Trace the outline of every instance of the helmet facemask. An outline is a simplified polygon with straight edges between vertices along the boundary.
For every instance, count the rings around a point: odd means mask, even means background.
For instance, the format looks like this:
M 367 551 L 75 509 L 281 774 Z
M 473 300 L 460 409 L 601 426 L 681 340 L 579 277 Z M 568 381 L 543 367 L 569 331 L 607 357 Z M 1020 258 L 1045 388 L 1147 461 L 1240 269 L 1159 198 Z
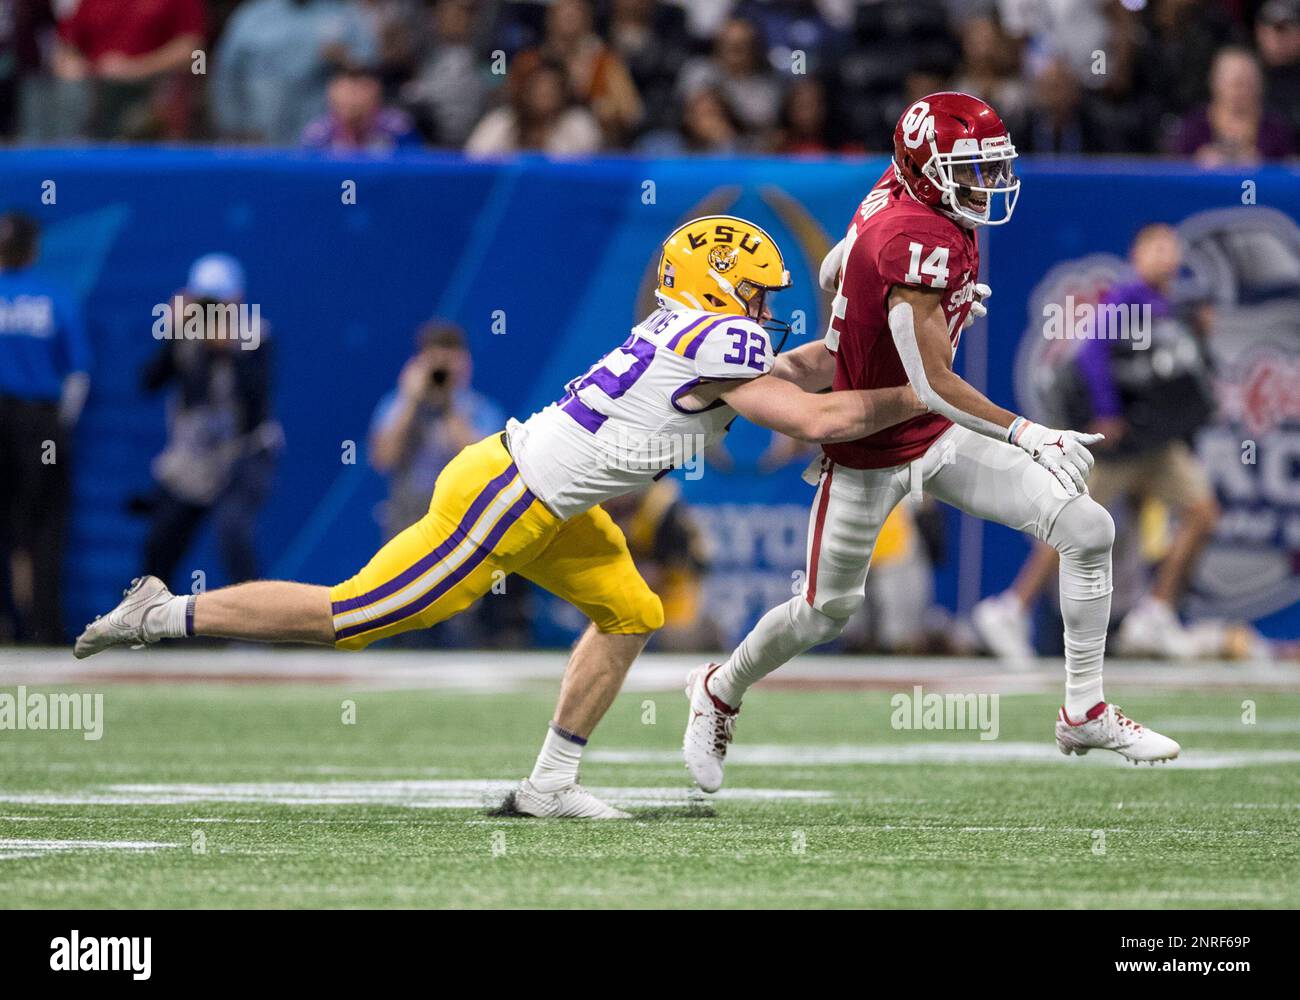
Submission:
M 1013 161 L 1018 155 L 1008 136 L 984 140 L 982 145 L 975 139 L 958 140 L 951 153 L 940 153 L 932 138 L 930 142 L 932 155 L 923 172 L 941 192 L 943 204 L 958 221 L 971 226 L 992 226 L 1004 224 L 1011 219 L 1018 196 L 1020 183 L 1014 172 Z M 993 212 L 995 201 L 1000 201 L 1001 213 L 995 218 Z

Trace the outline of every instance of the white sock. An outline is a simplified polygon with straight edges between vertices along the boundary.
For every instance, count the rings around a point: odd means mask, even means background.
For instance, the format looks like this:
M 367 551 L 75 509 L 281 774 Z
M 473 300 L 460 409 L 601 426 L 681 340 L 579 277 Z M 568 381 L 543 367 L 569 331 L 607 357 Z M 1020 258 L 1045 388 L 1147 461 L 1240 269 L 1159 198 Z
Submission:
M 1064 627 L 1066 682 L 1065 712 L 1074 723 L 1083 720 L 1089 710 L 1104 700 L 1102 677 L 1106 638 L 1110 615 L 1112 586 L 1110 542 L 1106 532 L 1098 529 L 1096 522 L 1098 507 L 1088 498 L 1081 498 L 1064 507 L 1047 538 L 1060 552 L 1060 604 Z
M 541 791 L 554 791 L 576 782 L 583 749 L 588 741 L 561 728 L 552 722 L 529 779 L 531 783 Z
M 748 688 L 804 651 L 834 639 L 844 627 L 844 620 L 833 619 L 811 608 L 802 596 L 795 596 L 785 603 L 768 611 L 750 631 L 731 655 L 709 680 L 708 689 L 712 695 L 733 709 L 738 709 Z
M 149 609 L 145 614 L 143 622 L 143 630 L 147 640 L 154 641 L 163 638 L 181 638 L 192 634 L 192 605 L 195 599 L 195 595 L 176 595 L 161 604 Z

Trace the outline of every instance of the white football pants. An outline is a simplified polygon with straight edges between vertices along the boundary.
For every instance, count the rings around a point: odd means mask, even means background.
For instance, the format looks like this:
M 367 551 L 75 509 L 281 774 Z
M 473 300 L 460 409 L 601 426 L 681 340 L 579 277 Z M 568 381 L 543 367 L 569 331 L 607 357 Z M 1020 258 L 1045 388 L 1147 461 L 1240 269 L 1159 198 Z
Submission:
M 824 459 L 810 518 L 805 592 L 765 614 L 709 682 L 712 693 L 728 704 L 737 705 L 748 687 L 806 649 L 833 640 L 864 599 L 866 578 L 878 532 L 889 513 L 909 491 L 928 494 L 967 513 L 1028 532 L 1060 552 L 1060 597 L 1065 629 L 1067 714 L 1077 718 L 1102 699 L 1101 674 L 1111 597 L 1111 551 L 1115 530 L 1109 513 L 1086 494 L 1070 499 L 1053 476 L 1018 448 L 955 425 L 934 442 L 925 455 L 908 465 L 876 470 L 855 470 Z

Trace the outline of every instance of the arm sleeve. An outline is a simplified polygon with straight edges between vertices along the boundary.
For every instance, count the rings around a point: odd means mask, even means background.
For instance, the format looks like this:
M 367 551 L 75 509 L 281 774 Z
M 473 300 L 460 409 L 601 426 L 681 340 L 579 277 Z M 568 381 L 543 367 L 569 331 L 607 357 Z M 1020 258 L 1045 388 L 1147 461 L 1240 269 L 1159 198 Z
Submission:
M 701 333 L 698 347 L 687 342 L 686 354 L 693 353 L 697 374 L 703 379 L 750 379 L 770 372 L 775 360 L 769 336 L 759 324 L 742 316 L 720 322 L 715 321 Z
M 912 387 L 923 404 L 929 409 L 966 428 L 984 436 L 1004 442 L 1008 440 L 1007 429 L 953 406 L 932 389 L 927 378 L 916 335 L 913 310 L 910 304 L 900 303 L 891 309 L 888 316 L 892 336 L 899 356 Z

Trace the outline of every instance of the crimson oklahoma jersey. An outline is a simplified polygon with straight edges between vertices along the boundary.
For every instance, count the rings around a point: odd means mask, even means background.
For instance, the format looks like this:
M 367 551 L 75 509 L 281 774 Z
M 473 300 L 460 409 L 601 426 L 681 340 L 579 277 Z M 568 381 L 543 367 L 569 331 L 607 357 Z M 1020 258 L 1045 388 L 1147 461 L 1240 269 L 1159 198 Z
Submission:
M 825 344 L 837 357 L 832 389 L 870 389 L 901 386 L 909 382 L 888 326 L 889 294 L 894 285 L 908 285 L 944 291 L 943 304 L 954 354 L 969 309 L 980 268 L 976 234 L 915 199 L 897 178 L 891 165 L 858 208 L 848 233 L 839 288 Z M 854 441 L 823 445 L 825 453 L 837 464 L 858 469 L 885 468 L 904 464 L 921 456 L 952 423 L 946 418 L 931 412 Z

